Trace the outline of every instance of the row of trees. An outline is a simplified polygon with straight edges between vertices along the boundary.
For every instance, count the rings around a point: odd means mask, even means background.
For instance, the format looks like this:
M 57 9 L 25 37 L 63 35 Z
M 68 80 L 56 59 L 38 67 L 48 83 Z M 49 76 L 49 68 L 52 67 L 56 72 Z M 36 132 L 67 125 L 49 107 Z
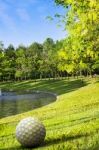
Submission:
M 19 47 L 15 49 L 13 45 L 10 44 L 7 48 L 4 48 L 4 46 L 2 42 L 0 44 L 0 80 L 16 80 L 31 79 L 44 78 L 49 77 L 47 78 L 55 77 L 59 74 L 57 66 L 58 62 L 57 56 L 57 52 L 60 47 L 60 42 L 59 41 L 55 42 L 51 38 L 47 38 L 43 44 L 42 44 L 35 42 L 29 46 L 27 47 L 26 47 L 23 45 L 17 46 Z
M 83 54 L 79 52 L 79 55 L 74 55 L 74 51 L 72 51 L 71 47 L 70 40 L 69 38 L 59 41 L 54 42 L 53 39 L 49 38 L 47 38 L 43 44 L 38 43 L 36 42 L 27 47 L 26 47 L 23 45 L 17 46 L 19 47 L 15 49 L 13 45 L 10 45 L 6 48 L 4 48 L 4 46 L 1 41 L 0 46 L 0 79 L 1 81 L 8 80 L 18 80 L 35 79 L 40 78 L 38 79 L 47 78 L 57 78 L 65 76 L 77 75 L 84 74 L 82 75 L 90 74 L 90 70 L 93 73 L 99 73 L 98 60 L 96 59 L 93 60 L 86 57 L 84 64 L 82 61 L 82 57 L 84 60 L 84 56 L 80 56 Z M 96 64 L 96 67 L 92 67 L 95 66 Z M 88 58 L 88 62 L 87 60 Z

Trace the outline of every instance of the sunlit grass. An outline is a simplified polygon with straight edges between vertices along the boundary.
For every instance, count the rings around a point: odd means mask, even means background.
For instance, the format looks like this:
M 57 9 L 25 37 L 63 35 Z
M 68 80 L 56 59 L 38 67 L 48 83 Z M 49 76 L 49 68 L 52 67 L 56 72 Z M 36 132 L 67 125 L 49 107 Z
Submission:
M 57 101 L 53 103 L 38 109 L 14 116 L 9 117 L 1 119 L 0 120 L 0 147 L 2 150 L 5 149 L 13 150 L 16 149 L 25 149 L 20 146 L 20 144 L 16 141 L 15 134 L 15 129 L 18 122 L 20 120 L 23 118 L 30 116 L 34 116 L 39 118 L 44 124 L 46 128 L 47 133 L 44 145 L 34 149 L 44 150 L 42 149 L 65 150 L 98 150 L 99 148 L 99 83 L 98 79 L 83 80 L 73 80 L 73 79 L 69 81 L 65 80 L 55 81 L 39 81 L 35 83 L 34 81 L 29 81 L 10 83 L 4 83 L 0 84 L 0 87 L 13 89 L 18 90 L 22 89 L 20 90 L 30 89 L 37 90 L 48 91 L 56 93 L 58 97 Z

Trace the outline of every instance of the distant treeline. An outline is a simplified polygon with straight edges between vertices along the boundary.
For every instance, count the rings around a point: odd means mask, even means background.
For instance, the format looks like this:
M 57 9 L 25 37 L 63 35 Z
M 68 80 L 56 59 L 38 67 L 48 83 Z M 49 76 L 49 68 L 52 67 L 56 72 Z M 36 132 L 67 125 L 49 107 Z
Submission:
M 99 74 L 99 61 L 98 57 L 94 58 L 88 55 L 83 56 L 83 51 L 76 55 L 71 49 L 71 47 L 69 50 L 70 43 L 69 38 L 59 41 L 54 42 L 52 38 L 48 38 L 43 42 L 45 43 L 41 44 L 36 42 L 27 47 L 23 45 L 19 45 L 16 49 L 14 46 L 10 44 L 7 48 L 4 48 L 4 46 L 2 42 L 0 42 L 0 81 L 17 80 L 39 79 L 46 78 L 54 78 L 65 77 L 83 75 L 87 76 L 88 75 Z

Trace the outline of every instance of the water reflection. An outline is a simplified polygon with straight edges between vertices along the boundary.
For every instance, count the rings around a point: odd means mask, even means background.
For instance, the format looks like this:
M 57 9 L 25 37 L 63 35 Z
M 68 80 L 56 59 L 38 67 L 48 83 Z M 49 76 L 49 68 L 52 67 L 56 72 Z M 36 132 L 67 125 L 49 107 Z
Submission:
M 1 88 L 0 90 L 0 97 L 2 95 Z
M 48 93 L 40 92 L 32 92 L 34 91 L 25 92 L 27 91 L 23 92 L 19 92 L 3 91 L 1 96 L 0 97 L 0 118 L 2 118 L 8 116 L 17 114 L 28 111 L 29 110 L 35 109 L 36 108 L 41 107 L 50 103 L 56 100 L 56 96 L 52 94 Z

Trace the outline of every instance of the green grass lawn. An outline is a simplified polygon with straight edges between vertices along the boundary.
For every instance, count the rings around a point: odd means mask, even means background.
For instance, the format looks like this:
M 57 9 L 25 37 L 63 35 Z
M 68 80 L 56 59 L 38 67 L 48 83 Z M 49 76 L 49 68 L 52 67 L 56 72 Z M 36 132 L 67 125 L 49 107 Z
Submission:
M 46 106 L 21 114 L 14 116 L 8 117 L 1 119 L 0 120 L 0 149 L 3 150 L 13 150 L 24 149 L 17 141 L 15 137 L 15 129 L 18 122 L 23 118 L 30 116 L 38 117 L 44 124 L 46 128 L 46 136 L 45 143 L 41 146 L 37 148 L 33 148 L 39 150 L 46 150 L 44 149 L 51 150 L 99 150 L 99 80 L 97 79 L 84 79 L 83 82 L 80 79 L 76 80 L 72 79 L 69 81 L 65 80 L 43 81 L 33 82 L 35 81 L 29 81 L 10 83 L 0 83 L 0 87 L 3 88 L 7 89 L 8 88 L 16 90 L 22 90 L 29 89 L 45 91 L 49 91 L 57 94 L 58 96 L 58 100 Z

